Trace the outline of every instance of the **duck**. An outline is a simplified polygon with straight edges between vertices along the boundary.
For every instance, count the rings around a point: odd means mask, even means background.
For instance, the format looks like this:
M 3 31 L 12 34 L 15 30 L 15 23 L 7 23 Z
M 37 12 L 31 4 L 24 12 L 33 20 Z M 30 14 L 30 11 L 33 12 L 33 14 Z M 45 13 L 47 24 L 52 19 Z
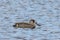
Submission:
M 36 22 L 35 21 L 34 19 L 30 19 L 30 21 L 28 22 L 22 22 L 16 23 L 12 26 L 18 28 L 29 28 L 34 29 L 36 27 L 36 23 L 38 26 L 42 26 Z

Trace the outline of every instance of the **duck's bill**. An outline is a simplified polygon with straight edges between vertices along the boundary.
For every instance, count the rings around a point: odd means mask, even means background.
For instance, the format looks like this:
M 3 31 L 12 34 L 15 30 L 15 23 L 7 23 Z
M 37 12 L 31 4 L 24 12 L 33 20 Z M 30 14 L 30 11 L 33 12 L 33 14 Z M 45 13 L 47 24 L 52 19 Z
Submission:
M 38 26 L 42 26 L 40 24 L 36 23 Z

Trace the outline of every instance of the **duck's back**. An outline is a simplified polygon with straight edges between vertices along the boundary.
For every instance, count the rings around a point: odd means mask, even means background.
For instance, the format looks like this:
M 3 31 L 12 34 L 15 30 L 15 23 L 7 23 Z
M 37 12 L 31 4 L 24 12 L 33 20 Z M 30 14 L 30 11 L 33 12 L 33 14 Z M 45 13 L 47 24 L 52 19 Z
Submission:
M 31 28 L 35 27 L 35 25 L 28 23 L 16 23 L 16 26 L 17 24 L 19 28 Z

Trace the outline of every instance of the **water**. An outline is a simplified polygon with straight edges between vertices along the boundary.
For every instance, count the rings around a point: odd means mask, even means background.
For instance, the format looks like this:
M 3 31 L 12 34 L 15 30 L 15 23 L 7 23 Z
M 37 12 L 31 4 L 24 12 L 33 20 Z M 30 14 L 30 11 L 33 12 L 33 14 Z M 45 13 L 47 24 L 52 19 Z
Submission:
M 60 40 L 60 35 L 59 37 L 60 33 L 60 0 L 0 0 L 0 40 Z M 19 28 L 17 29 L 13 27 L 14 23 L 19 22 L 24 22 L 22 21 L 27 22 L 31 19 L 35 19 L 37 23 L 38 22 L 40 25 L 41 23 L 41 26 L 37 26 L 36 24 L 36 28 L 32 30 L 33 29 L 27 29 Z

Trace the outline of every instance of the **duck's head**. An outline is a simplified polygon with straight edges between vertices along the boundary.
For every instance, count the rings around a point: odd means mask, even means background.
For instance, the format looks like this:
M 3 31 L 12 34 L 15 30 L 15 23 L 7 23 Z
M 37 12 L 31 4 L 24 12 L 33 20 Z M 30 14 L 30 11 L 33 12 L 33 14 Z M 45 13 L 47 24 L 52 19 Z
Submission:
M 37 23 L 34 19 L 32 19 L 28 22 L 35 25 L 36 23 L 38 26 L 42 26 L 41 25 Z
M 32 19 L 28 22 L 32 24 L 36 22 L 34 21 L 36 20 Z

